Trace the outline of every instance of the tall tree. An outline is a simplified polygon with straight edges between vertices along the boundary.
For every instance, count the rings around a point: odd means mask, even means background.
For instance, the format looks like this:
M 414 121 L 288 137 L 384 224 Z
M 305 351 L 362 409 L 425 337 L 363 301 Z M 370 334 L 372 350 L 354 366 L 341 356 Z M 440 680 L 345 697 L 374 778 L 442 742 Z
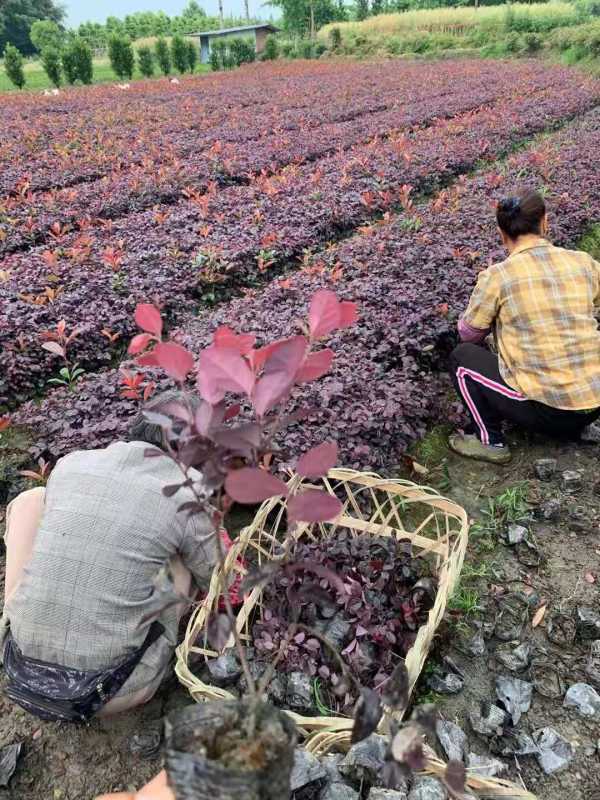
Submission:
M 36 20 L 49 20 L 59 24 L 63 21 L 65 10 L 54 0 L 0 0 L 0 55 L 4 52 L 5 46 L 9 41 L 25 55 L 33 54 L 36 50 L 30 39 L 30 31 L 33 24 Z
M 167 42 L 163 37 L 159 37 L 155 44 L 155 54 L 158 65 L 164 75 L 168 75 L 171 70 L 171 56 L 169 46 Z
M 57 23 L 51 20 L 36 20 L 32 25 L 30 31 L 30 39 L 37 51 L 41 53 L 44 49 L 49 48 L 60 49 L 63 43 L 65 35 L 64 31 L 59 27 Z
M 185 18 L 196 19 L 200 17 L 206 17 L 206 13 L 201 7 L 196 0 L 189 0 L 189 1 L 183 10 L 181 15 Z
M 269 5 L 281 8 L 283 15 L 283 27 L 292 33 L 303 35 L 310 33 L 328 23 L 342 19 L 340 6 L 336 0 L 270 0 Z
M 125 36 L 117 34 L 113 34 L 109 40 L 109 58 L 113 72 L 121 79 L 131 79 L 132 77 L 135 63 L 134 52 L 129 39 Z
M 23 57 L 19 50 L 10 43 L 7 42 L 4 53 L 4 66 L 7 77 L 12 83 L 20 89 L 24 87 L 26 81 L 23 69 Z
M 365 19 L 369 16 L 369 0 L 356 0 L 355 15 L 357 20 L 361 21 Z
M 182 73 L 186 71 L 188 67 L 188 53 L 186 40 L 181 35 L 177 34 L 171 39 L 171 58 L 173 65 L 178 72 Z
M 61 86 L 62 80 L 62 73 L 61 52 L 57 47 L 49 46 L 41 52 L 41 63 L 49 79 L 57 89 Z

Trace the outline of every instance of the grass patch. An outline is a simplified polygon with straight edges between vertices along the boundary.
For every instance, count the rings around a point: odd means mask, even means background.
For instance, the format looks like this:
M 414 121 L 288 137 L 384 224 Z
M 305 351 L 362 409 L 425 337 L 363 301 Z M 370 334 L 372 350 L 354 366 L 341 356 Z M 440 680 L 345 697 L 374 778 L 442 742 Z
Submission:
M 19 470 L 29 465 L 30 459 L 27 452 L 31 444 L 31 435 L 24 429 L 10 427 L 0 432 L 0 505 L 6 504 L 16 485 L 25 482 L 18 474 Z
M 591 8 L 564 2 L 545 3 L 513 3 L 479 7 L 447 7 L 406 11 L 401 13 L 379 15 L 360 22 L 332 23 L 320 29 L 318 36 L 323 46 L 329 46 L 339 54 L 366 57 L 376 56 L 437 58 L 465 54 L 490 58 L 529 57 L 544 52 L 569 65 L 575 64 L 590 71 L 600 70 L 600 22 Z
M 558 27 L 576 23 L 579 18 L 577 10 L 573 4 L 565 2 L 551 3 L 512 3 L 508 13 L 506 5 L 483 6 L 478 8 L 470 7 L 447 7 L 409 11 L 398 13 L 378 15 L 359 22 L 332 23 L 323 27 L 319 32 L 319 38 L 328 39 L 331 28 L 336 27 L 340 29 L 343 37 L 351 33 L 387 35 L 420 32 L 436 32 L 459 35 L 470 29 L 485 27 L 499 28 L 505 26 L 508 18 L 510 24 L 526 28 L 549 30 Z
M 470 535 L 473 542 L 479 551 L 490 552 L 495 549 L 499 532 L 509 524 L 526 522 L 531 514 L 528 498 L 529 487 L 527 481 L 506 489 L 495 497 L 488 498 L 486 506 L 481 509 L 481 519 L 475 522 L 471 528 Z
M 416 461 L 429 468 L 439 465 L 448 455 L 448 438 L 451 432 L 451 427 L 447 425 L 440 425 L 435 427 L 430 431 L 414 446 L 412 454 Z
M 480 595 L 476 588 L 467 586 L 461 581 L 448 601 L 447 610 L 451 612 L 459 613 L 463 616 L 471 616 L 476 614 L 480 609 Z
M 582 238 L 579 243 L 579 248 L 589 253 L 595 259 L 600 260 L 600 223 L 595 223 Z

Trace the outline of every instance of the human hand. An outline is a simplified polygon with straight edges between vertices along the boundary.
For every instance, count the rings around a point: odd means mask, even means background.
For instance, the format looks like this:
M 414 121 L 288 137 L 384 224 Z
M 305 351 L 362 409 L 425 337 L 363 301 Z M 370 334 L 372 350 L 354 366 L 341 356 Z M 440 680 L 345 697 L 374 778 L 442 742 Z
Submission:
M 136 793 L 119 793 L 105 794 L 96 798 L 96 800 L 175 800 L 175 796 L 167 782 L 167 775 L 165 769 L 150 782 Z

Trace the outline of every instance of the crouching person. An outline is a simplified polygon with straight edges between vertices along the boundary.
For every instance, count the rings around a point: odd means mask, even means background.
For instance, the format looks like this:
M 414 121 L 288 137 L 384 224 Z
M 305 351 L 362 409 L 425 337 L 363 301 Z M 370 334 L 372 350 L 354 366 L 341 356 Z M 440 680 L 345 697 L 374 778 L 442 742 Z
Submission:
M 161 492 L 165 485 L 182 482 L 181 470 L 167 457 L 145 457 L 149 447 L 158 449 L 164 445 L 161 427 L 148 423 L 140 413 L 133 425 L 128 442 L 116 442 L 105 449 L 75 452 L 58 461 L 45 490 L 39 487 L 19 495 L 8 508 L 6 531 L 6 565 L 3 660 L 8 680 L 5 694 L 28 711 L 44 719 L 86 721 L 96 714 L 112 715 L 149 701 L 170 669 L 185 603 L 166 605 L 164 589 L 156 579 L 167 571 L 178 595 L 188 597 L 198 588 L 206 592 L 217 553 L 208 516 L 178 513 L 177 508 L 190 497 L 183 488 L 172 498 Z M 158 397 L 150 406 L 156 409 L 175 397 Z
M 508 252 L 508 258 L 481 273 L 467 309 L 459 323 L 459 332 L 463 341 L 451 355 L 451 375 L 458 394 L 470 417 L 470 425 L 464 435 L 450 436 L 450 447 L 460 455 L 494 463 L 506 463 L 512 458 L 502 430 L 503 421 L 508 421 L 522 428 L 555 437 L 578 438 L 584 428 L 600 417 L 600 333 L 596 316 L 600 305 L 600 265 L 587 253 L 562 249 L 551 244 L 547 237 L 546 203 L 539 193 L 524 191 L 503 201 L 497 207 L 497 221 L 502 240 Z M 498 353 L 494 353 L 482 346 L 490 331 L 494 332 Z

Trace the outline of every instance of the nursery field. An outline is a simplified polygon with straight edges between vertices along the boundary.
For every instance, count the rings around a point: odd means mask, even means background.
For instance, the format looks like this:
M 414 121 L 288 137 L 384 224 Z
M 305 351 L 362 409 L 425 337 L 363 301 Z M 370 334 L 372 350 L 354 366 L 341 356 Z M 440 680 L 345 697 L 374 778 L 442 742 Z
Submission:
M 524 587 L 527 623 L 515 635 L 537 641 L 543 664 L 565 662 L 565 674 L 583 679 L 587 642 L 551 649 L 544 624 L 532 631 L 528 610 L 565 611 L 579 601 L 597 607 L 600 549 L 573 531 L 599 531 L 597 454 L 556 445 L 554 482 L 533 481 L 535 458 L 549 453 L 534 447 L 508 471 L 460 462 L 439 445 L 435 425 L 462 422 L 446 373 L 446 359 L 456 340 L 456 324 L 481 269 L 503 257 L 494 221 L 495 201 L 524 185 L 542 190 L 549 204 L 552 240 L 563 246 L 577 246 L 600 220 L 600 82 L 572 70 L 528 60 L 506 62 L 460 60 L 437 63 L 382 62 L 378 63 L 307 62 L 257 64 L 227 74 L 134 84 L 127 91 L 109 85 L 69 90 L 54 97 L 0 95 L 0 523 L 6 501 L 32 482 L 19 474 L 23 467 L 45 470 L 71 449 L 104 446 L 122 435 L 142 402 L 168 384 L 162 375 L 136 365 L 127 352 L 138 302 L 158 304 L 172 337 L 196 353 L 208 344 L 219 325 L 257 334 L 258 345 L 297 332 L 313 292 L 324 287 L 359 305 L 359 321 L 330 338 L 335 360 L 330 374 L 301 388 L 310 415 L 286 434 L 285 445 L 294 456 L 325 440 L 336 440 L 342 465 L 419 479 L 419 475 L 456 499 L 479 521 L 470 559 L 435 646 L 442 675 L 459 663 L 465 691 L 457 698 L 431 697 L 433 668 L 426 671 L 416 696 L 432 700 L 467 729 L 470 710 L 480 701 L 488 703 L 497 663 L 488 636 L 477 654 L 444 656 L 463 637 L 494 631 L 505 599 Z M 165 712 L 190 701 L 173 680 L 144 708 L 113 721 L 95 720 L 88 729 L 40 723 L 0 698 L 0 745 L 26 743 L 7 797 L 88 800 L 100 792 L 140 785 L 158 770 L 157 756 L 144 757 L 143 735 L 156 730 Z M 591 800 L 600 780 L 600 744 L 595 721 L 570 717 L 537 683 L 530 729 L 553 725 L 577 744 L 572 767 L 560 777 L 545 775 L 532 757 L 521 766 L 517 750 L 502 752 L 506 739 L 470 736 L 474 749 L 505 757 L 507 774 L 549 800 Z M 500 545 L 499 527 L 522 519 L 543 539 L 538 563 Z M 561 469 L 582 474 L 577 505 L 559 481 Z M 562 504 L 562 518 L 544 516 L 549 501 Z M 321 784 L 294 800 L 320 800 Z M 481 515 L 482 497 L 505 497 Z M 485 602 L 474 595 L 480 578 L 487 582 Z M 352 796 L 366 800 L 369 789 L 361 783 Z M 0 593 L 5 568 L 0 557 Z
M 0 404 L 15 426 L 30 426 L 33 455 L 52 461 L 74 447 L 100 446 L 122 432 L 137 406 L 125 353 L 137 301 L 159 302 L 173 330 L 194 347 L 207 342 L 218 323 L 264 332 L 291 333 L 314 289 L 331 285 L 340 296 L 360 301 L 360 325 L 339 337 L 335 371 L 314 389 L 315 415 L 294 444 L 304 450 L 315 432 L 337 438 L 346 465 L 389 468 L 439 413 L 450 414 L 441 370 L 454 338 L 455 321 L 481 268 L 500 255 L 491 212 L 494 200 L 520 183 L 542 187 L 551 204 L 554 239 L 572 245 L 599 216 L 597 146 L 600 123 L 600 83 L 572 71 L 535 62 L 506 63 L 465 60 L 440 64 L 323 64 L 259 65 L 224 77 L 183 80 L 179 85 L 151 82 L 122 91 L 110 86 L 76 90 L 51 98 L 5 96 L 0 141 Z M 65 361 L 46 346 L 59 335 L 70 338 Z M 153 379 L 148 375 L 133 379 L 142 387 Z

